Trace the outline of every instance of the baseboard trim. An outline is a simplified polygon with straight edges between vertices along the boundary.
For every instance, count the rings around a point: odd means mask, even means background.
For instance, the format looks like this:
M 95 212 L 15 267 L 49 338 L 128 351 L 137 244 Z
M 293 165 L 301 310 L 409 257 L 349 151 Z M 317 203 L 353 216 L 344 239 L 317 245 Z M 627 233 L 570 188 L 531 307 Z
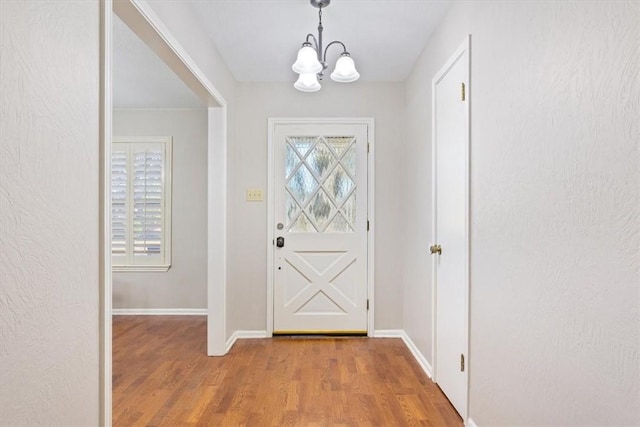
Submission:
M 238 339 L 264 338 L 268 338 L 267 332 L 263 330 L 240 330 L 234 332 L 229 338 L 226 343 L 225 353 L 229 351 Z
M 424 357 L 415 344 L 404 330 L 378 330 L 374 331 L 374 338 L 398 338 L 402 339 L 405 344 L 428 377 L 431 379 L 433 378 L 433 372 L 431 367 L 426 358 Z
M 476 423 L 470 418 L 467 421 L 466 426 L 469 427 L 478 427 Z
M 404 331 L 400 330 L 375 330 L 374 333 L 373 337 L 378 338 L 402 338 L 404 333 Z
M 207 309 L 140 309 L 122 309 L 112 309 L 112 315 L 207 315 Z
M 431 366 L 412 340 L 407 333 L 403 329 L 402 334 L 402 338 L 405 343 L 416 360 L 430 379 L 433 379 L 433 371 Z

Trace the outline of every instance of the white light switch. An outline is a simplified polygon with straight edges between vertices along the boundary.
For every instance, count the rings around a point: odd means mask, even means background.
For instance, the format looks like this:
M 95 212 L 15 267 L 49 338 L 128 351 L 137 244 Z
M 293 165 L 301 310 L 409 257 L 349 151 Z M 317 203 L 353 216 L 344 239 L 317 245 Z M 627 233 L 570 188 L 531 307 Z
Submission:
M 246 201 L 263 201 L 263 193 L 261 189 L 251 188 L 250 188 L 246 190 Z

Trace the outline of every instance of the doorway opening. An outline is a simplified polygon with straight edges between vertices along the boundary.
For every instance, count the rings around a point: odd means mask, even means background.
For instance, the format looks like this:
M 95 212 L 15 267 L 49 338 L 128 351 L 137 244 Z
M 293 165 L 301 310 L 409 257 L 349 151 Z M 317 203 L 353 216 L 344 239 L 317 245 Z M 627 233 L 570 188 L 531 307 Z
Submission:
M 117 125 L 124 133 L 134 133 L 134 124 L 140 117 L 128 117 L 134 113 L 118 111 L 114 114 L 114 72 L 114 26 L 120 25 L 116 19 L 128 27 L 185 84 L 200 102 L 201 108 L 194 119 L 203 126 L 198 130 L 204 140 L 200 148 L 205 159 L 201 176 L 206 183 L 202 220 L 206 237 L 200 248 L 201 256 L 206 266 L 203 274 L 207 290 L 207 354 L 211 356 L 226 354 L 225 308 L 226 304 L 225 290 L 226 284 L 225 257 L 226 235 L 226 103 L 224 99 L 148 5 L 131 0 L 122 1 L 102 0 L 101 5 L 101 155 L 100 190 L 101 211 L 100 226 L 101 279 L 100 290 L 100 343 L 101 421 L 103 425 L 112 425 L 112 315 L 113 311 L 112 234 L 112 189 L 111 185 L 113 129 Z M 152 112 L 137 110 L 134 115 L 146 114 L 153 116 Z M 156 250 L 151 244 L 148 250 Z

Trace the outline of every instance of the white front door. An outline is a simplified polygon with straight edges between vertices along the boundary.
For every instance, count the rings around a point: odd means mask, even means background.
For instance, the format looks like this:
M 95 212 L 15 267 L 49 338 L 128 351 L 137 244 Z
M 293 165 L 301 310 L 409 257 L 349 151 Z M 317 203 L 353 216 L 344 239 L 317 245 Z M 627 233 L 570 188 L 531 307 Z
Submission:
M 275 123 L 272 135 L 273 153 L 273 189 L 274 222 L 270 225 L 274 239 L 273 272 L 273 333 L 367 333 L 367 124 L 291 124 Z
M 435 310 L 435 380 L 462 417 L 466 420 L 467 404 L 467 381 L 468 305 L 468 203 L 469 199 L 468 186 L 469 181 L 468 166 L 469 123 L 468 114 L 469 50 L 467 41 L 433 80 L 434 110 L 434 239 L 438 247 L 431 247 L 434 256 Z

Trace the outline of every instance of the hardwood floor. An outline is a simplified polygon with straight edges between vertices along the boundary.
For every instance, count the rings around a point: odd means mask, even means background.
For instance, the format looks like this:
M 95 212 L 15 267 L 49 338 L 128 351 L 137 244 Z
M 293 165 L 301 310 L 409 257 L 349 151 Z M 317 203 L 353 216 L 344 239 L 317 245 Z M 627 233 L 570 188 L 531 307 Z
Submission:
M 438 387 L 429 380 L 400 339 L 336 338 L 283 338 L 238 340 L 226 357 L 206 357 L 206 318 L 197 316 L 114 316 L 113 321 L 113 426 L 403 426 L 416 425 L 439 426 L 463 426 L 462 421 Z

